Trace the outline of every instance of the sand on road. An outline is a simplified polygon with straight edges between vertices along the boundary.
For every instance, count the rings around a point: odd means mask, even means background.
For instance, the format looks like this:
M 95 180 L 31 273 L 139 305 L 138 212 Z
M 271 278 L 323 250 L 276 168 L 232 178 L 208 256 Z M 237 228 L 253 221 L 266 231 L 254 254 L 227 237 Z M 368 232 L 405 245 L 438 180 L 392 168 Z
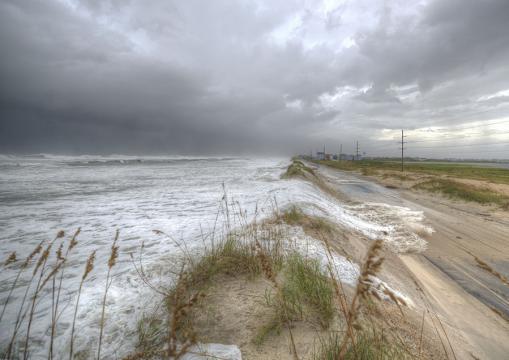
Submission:
M 400 264 L 392 265 L 394 276 L 408 278 L 400 282 L 408 287 L 407 291 L 422 298 L 420 304 L 424 309 L 429 325 L 434 327 L 443 344 L 444 351 L 448 358 L 467 359 L 502 359 L 509 358 L 509 286 L 503 279 L 509 277 L 509 215 L 474 205 L 453 201 L 440 197 L 408 190 L 388 189 L 374 180 L 354 173 L 314 165 L 328 185 L 344 195 L 352 202 L 373 202 L 405 207 L 418 211 L 422 211 L 427 222 L 434 230 L 432 235 L 425 236 L 428 245 L 427 250 L 420 253 L 396 255 Z M 398 271 L 398 266 L 405 267 L 404 271 Z

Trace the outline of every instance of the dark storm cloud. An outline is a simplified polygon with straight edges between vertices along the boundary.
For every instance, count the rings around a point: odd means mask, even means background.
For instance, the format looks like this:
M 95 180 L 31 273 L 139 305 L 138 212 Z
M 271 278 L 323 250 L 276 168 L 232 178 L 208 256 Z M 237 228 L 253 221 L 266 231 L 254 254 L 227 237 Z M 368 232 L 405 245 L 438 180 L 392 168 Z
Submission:
M 278 5 L 263 1 L 221 1 L 209 2 L 56 0 L 52 1 L 5 1 L 0 4 L 0 152 L 145 153 L 227 153 L 308 151 L 310 147 L 327 142 L 337 144 L 339 138 L 359 138 L 363 143 L 377 141 L 382 129 L 417 128 L 507 117 L 509 113 L 505 90 L 509 89 L 509 3 L 504 0 L 469 1 L 451 0 L 408 6 L 405 2 L 393 1 L 366 12 L 371 6 L 363 1 L 341 2 L 334 6 L 320 2 L 288 1 Z

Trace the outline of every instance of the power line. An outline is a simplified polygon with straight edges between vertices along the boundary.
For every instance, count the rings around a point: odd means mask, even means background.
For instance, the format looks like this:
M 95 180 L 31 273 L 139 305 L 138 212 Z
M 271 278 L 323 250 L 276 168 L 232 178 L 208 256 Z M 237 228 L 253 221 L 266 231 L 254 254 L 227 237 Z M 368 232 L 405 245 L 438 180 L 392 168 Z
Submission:
M 415 141 L 411 141 L 411 143 L 416 143 L 435 142 L 441 142 L 449 140 L 462 139 L 474 137 L 481 137 L 475 135 L 481 135 L 488 136 L 505 134 L 509 134 L 509 130 L 508 132 L 502 132 L 486 134 L 482 133 L 467 134 L 463 136 L 455 137 L 447 137 L 443 139 L 420 140 Z
M 447 128 L 441 129 L 437 129 L 427 132 L 437 132 L 446 131 L 446 132 L 451 130 L 454 131 L 465 130 L 482 127 L 489 126 L 497 124 L 506 123 L 508 123 L 509 121 L 507 118 L 506 120 L 504 120 L 488 123 L 472 126 L 466 127 L 456 128 L 452 125 L 452 129 Z M 426 130 L 417 129 L 415 130 L 409 130 L 412 131 L 424 131 Z
M 470 147 L 479 146 L 498 145 L 502 145 L 509 144 L 509 142 L 496 142 L 492 143 L 474 143 L 466 144 L 444 145 L 424 146 L 420 146 L 412 147 L 412 149 L 438 148 L 447 147 Z M 371 150 L 377 150 L 381 149 L 383 150 L 392 148 L 397 149 L 392 145 L 387 144 L 387 145 L 374 146 L 369 148 Z M 425 142 L 427 141 L 409 141 L 404 143 L 406 143 L 412 144 L 415 143 Z M 444 142 L 446 140 L 440 140 L 440 142 Z M 401 140 L 396 143 L 401 144 Z
M 500 150 L 480 150 L 482 151 L 475 150 L 471 150 L 470 152 L 478 154 L 493 153 L 502 153 L 507 152 L 508 156 L 509 154 L 509 149 L 505 150 L 506 149 L 502 150 L 498 149 Z M 470 151 L 468 150 L 462 149 L 458 149 L 457 151 L 461 151 L 461 154 L 467 153 Z M 409 151 L 411 152 L 416 150 L 413 149 L 407 149 L 407 153 Z M 450 151 L 453 153 L 455 153 L 455 149 Z
M 391 141 L 391 144 L 381 145 L 376 146 L 372 146 L 368 145 L 369 147 L 369 149 L 375 149 L 375 150 L 380 148 L 384 149 L 382 148 L 395 148 L 393 143 Z M 400 142 L 401 141 L 397 141 L 396 144 L 399 144 Z
M 471 144 L 466 144 L 448 145 L 444 145 L 428 146 L 424 146 L 412 147 L 415 149 L 436 148 L 445 148 L 464 147 L 470 147 L 481 146 L 500 145 L 509 145 L 509 142 L 500 142 L 496 143 L 491 143 Z
M 404 131 L 402 128 L 401 133 L 401 170 L 403 173 L 404 169 L 404 149 L 405 149 L 404 145 L 406 142 L 404 140 Z
M 481 132 L 467 134 L 460 136 L 449 136 L 439 139 L 421 140 L 409 141 L 409 143 L 416 143 L 437 142 L 442 142 L 450 140 L 463 139 L 475 137 L 487 137 L 495 135 L 498 135 L 509 134 L 509 131 L 506 131 L 502 132 L 493 132 L 489 133 Z M 390 145 L 379 145 L 372 148 L 377 148 L 390 147 Z M 412 131 L 419 131 L 417 130 L 409 130 Z M 483 136 L 478 136 L 478 135 L 482 135 Z

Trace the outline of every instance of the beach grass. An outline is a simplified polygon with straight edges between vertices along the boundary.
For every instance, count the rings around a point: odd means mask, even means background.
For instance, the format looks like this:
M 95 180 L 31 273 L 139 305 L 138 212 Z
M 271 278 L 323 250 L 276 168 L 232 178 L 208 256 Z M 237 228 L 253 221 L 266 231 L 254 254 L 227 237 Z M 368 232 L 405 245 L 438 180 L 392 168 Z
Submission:
M 405 172 L 416 173 L 431 175 L 446 175 L 452 177 L 463 179 L 470 179 L 486 181 L 494 183 L 509 184 L 509 169 L 498 168 L 479 165 L 465 164 L 446 162 L 439 163 L 431 162 L 406 162 L 404 166 Z M 319 163 L 342 170 L 349 171 L 359 171 L 372 172 L 378 170 L 386 170 L 401 171 L 401 163 L 397 161 L 369 160 L 361 160 L 359 161 L 316 161 Z
M 315 259 L 305 257 L 298 253 L 294 253 L 286 258 L 284 269 L 284 278 L 282 286 L 283 297 L 287 303 L 294 304 L 298 304 L 298 309 L 304 309 L 306 304 L 311 313 L 312 318 L 317 319 L 323 328 L 328 328 L 334 316 L 334 290 L 331 280 L 321 268 L 319 262 Z
M 475 186 L 448 179 L 435 178 L 435 179 L 428 180 L 413 186 L 413 188 L 435 193 L 440 193 L 450 198 L 482 204 L 495 204 L 506 207 L 509 202 L 509 197 L 503 195 L 487 188 Z
M 403 181 L 412 182 L 410 189 L 421 190 L 433 193 L 441 194 L 451 199 L 473 202 L 485 205 L 496 205 L 505 210 L 509 210 L 509 197 L 486 186 L 470 184 L 461 181 L 462 179 L 482 181 L 488 183 L 509 184 L 509 169 L 450 163 L 405 163 L 405 172 L 399 172 L 401 164 L 393 161 L 360 160 L 362 161 L 316 161 L 327 166 L 346 171 L 360 171 L 362 175 L 380 177 L 384 179 L 393 178 Z M 424 175 L 419 179 L 419 175 Z
M 282 176 L 282 178 L 302 177 L 306 177 L 310 175 L 315 176 L 315 173 L 313 169 L 307 166 L 302 162 L 299 160 L 294 159 L 290 165 L 288 167 L 286 171 Z

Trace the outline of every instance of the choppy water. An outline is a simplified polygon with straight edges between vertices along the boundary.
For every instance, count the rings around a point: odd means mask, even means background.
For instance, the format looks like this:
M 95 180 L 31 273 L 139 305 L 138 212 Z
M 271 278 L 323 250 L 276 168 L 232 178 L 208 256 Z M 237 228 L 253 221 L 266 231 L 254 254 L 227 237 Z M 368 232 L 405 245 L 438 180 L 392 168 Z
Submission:
M 109 249 L 116 229 L 120 229 L 120 253 L 118 265 L 114 268 L 115 280 L 108 296 L 108 318 L 104 348 L 106 357 L 125 354 L 134 344 L 136 324 L 144 312 L 157 305 L 156 295 L 145 286 L 134 270 L 129 253 L 138 250 L 144 241 L 143 263 L 150 271 L 155 281 L 169 281 L 168 265 L 180 250 L 171 239 L 152 233 L 153 228 L 163 231 L 189 248 L 200 247 L 205 236 L 215 228 L 219 205 L 226 191 L 230 203 L 242 211 L 245 219 L 252 219 L 256 210 L 259 217 L 268 216 L 278 207 L 284 207 L 291 203 L 297 203 L 311 211 L 317 211 L 372 237 L 395 228 L 392 224 L 377 223 L 376 218 L 363 216 L 364 208 L 344 206 L 303 181 L 279 179 L 289 162 L 288 159 L 126 157 L 122 156 L 100 157 L 65 157 L 45 156 L 24 158 L 4 156 L 0 159 L 0 252 L 5 257 L 14 250 L 22 259 L 42 240 L 48 240 L 62 228 L 69 235 L 81 226 L 79 244 L 72 252 L 65 274 L 64 303 L 72 303 L 86 259 L 92 250 L 97 250 L 96 269 L 83 291 L 77 325 L 78 339 L 77 350 L 93 348 L 98 336 L 98 325 Z M 46 335 L 51 298 L 44 295 L 37 308 L 32 335 L 31 348 L 33 358 L 47 358 L 47 344 L 42 339 Z M 57 356 L 67 354 L 73 306 L 63 307 L 56 340 Z M 23 287 L 16 290 L 0 326 L 1 344 L 5 346 L 11 335 L 11 325 L 17 313 L 17 305 L 23 294 Z M 4 303 L 17 269 L 13 267 L 0 272 L 0 304 Z M 242 223 L 239 215 L 231 214 L 234 225 Z

